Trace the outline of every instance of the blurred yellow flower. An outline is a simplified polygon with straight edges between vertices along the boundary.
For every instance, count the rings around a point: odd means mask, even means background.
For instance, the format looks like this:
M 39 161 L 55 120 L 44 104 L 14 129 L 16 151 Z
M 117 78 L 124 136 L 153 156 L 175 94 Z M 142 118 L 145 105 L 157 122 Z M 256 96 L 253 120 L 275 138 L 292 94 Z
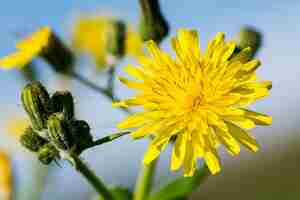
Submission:
M 1 59 L 0 60 L 0 68 L 6 69 L 17 68 L 21 68 L 25 66 L 30 63 L 33 59 L 41 53 L 44 48 L 48 45 L 49 39 L 51 35 L 51 31 L 49 27 L 42 27 L 37 31 L 33 33 L 28 37 L 23 40 L 18 42 L 16 45 L 17 50 L 16 52 Z
M 149 41 L 147 45 L 152 58 L 142 57 L 138 60 L 143 67 L 127 66 L 124 71 L 139 81 L 133 81 L 122 77 L 118 79 L 130 88 L 138 90 L 137 94 L 132 98 L 115 103 L 115 105 L 124 107 L 135 106 L 142 106 L 144 111 L 134 114 L 117 125 L 119 129 L 138 128 L 130 134 L 136 139 L 151 134 L 155 136 L 144 158 L 144 163 L 148 164 L 156 159 L 172 138 L 176 137 L 171 160 L 171 170 L 177 170 L 183 165 L 184 176 L 192 176 L 197 168 L 197 158 L 203 158 L 208 166 L 212 174 L 219 172 L 221 168 L 217 149 L 220 144 L 224 145 L 231 155 L 237 155 L 240 151 L 240 143 L 255 153 L 258 149 L 258 145 L 255 139 L 245 131 L 259 125 L 270 125 L 273 119 L 266 115 L 245 109 L 250 104 L 268 95 L 271 85 L 271 81 L 258 81 L 255 71 L 261 63 L 257 60 L 250 60 L 249 56 L 251 52 L 250 48 L 245 48 L 239 54 L 234 54 L 235 42 L 224 42 L 224 33 L 218 33 L 214 39 L 209 42 L 207 50 L 203 53 L 200 49 L 198 36 L 197 32 L 184 29 L 179 29 L 177 37 L 171 38 L 172 46 L 178 57 L 174 59 L 160 49 L 153 41 Z
M 105 67 L 110 64 L 109 58 L 110 56 L 107 50 L 107 44 L 109 40 L 110 29 L 113 19 L 112 17 L 96 16 L 80 16 L 75 22 L 73 29 L 73 46 L 78 50 L 86 53 L 91 55 L 95 60 L 96 65 L 100 69 Z M 141 55 L 141 53 L 143 50 L 143 43 L 141 39 L 138 34 L 134 31 L 132 27 L 127 27 L 125 43 L 125 54 L 133 56 Z
M 12 172 L 12 168 L 10 159 L 6 153 L 2 151 L 0 151 L 0 191 L 0 199 L 3 200 L 11 200 L 12 198 L 12 191 L 13 183 Z
M 7 128 L 7 132 L 11 135 L 18 139 L 20 138 L 20 137 L 24 132 L 29 125 L 30 127 L 30 121 L 28 119 L 19 117 L 15 117 L 9 120 L 8 120 L 6 128 Z

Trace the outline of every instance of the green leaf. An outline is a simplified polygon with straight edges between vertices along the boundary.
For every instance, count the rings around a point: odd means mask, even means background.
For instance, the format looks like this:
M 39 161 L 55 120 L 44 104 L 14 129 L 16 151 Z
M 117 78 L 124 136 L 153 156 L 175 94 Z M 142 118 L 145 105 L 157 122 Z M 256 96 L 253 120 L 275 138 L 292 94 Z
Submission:
M 125 188 L 120 187 L 118 186 L 119 187 L 115 187 L 111 189 L 110 189 L 114 198 L 114 200 L 132 200 L 133 196 L 131 191 Z M 104 200 L 101 196 L 99 200 Z
M 148 199 L 149 200 L 184 200 L 188 197 L 189 197 L 192 192 L 196 190 L 199 186 L 209 174 L 209 170 L 205 164 L 201 169 L 198 169 L 193 177 L 181 177 L 176 179 L 170 183 L 163 187 L 158 191 L 151 195 Z

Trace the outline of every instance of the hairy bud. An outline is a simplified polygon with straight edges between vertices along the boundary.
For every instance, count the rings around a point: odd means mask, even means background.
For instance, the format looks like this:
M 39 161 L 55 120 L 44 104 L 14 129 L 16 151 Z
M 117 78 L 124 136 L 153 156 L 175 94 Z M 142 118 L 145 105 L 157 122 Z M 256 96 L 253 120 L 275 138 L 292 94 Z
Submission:
M 46 128 L 47 119 L 50 112 L 49 106 L 49 102 L 50 100 L 49 95 L 47 91 L 40 82 L 35 82 L 28 84 L 23 90 L 21 96 L 22 103 L 25 110 L 29 116 L 34 130 L 40 131 L 45 128 Z
M 59 158 L 59 153 L 57 149 L 56 150 L 55 146 L 49 143 L 40 148 L 40 150 L 38 152 L 38 158 L 43 164 L 48 165 L 54 160 Z
M 71 132 L 70 132 L 68 124 L 64 117 L 62 113 L 53 113 L 49 118 L 47 124 L 49 134 L 50 142 L 52 142 L 56 148 L 66 151 L 71 149 L 73 147 L 74 143 Z
M 153 40 L 158 43 L 162 41 L 163 38 L 167 35 L 169 31 L 169 27 L 167 22 L 161 12 L 159 4 L 159 0 L 139 0 L 142 12 L 140 24 L 140 31 L 142 38 L 144 41 Z
M 39 151 L 39 150 L 47 141 L 43 138 L 38 135 L 31 127 L 27 127 L 23 135 L 20 137 L 20 141 L 23 146 L 29 150 L 35 152 Z
M 51 108 L 53 112 L 60 112 L 64 114 L 65 119 L 70 120 L 74 118 L 74 102 L 72 94 L 68 91 L 58 91 L 54 93 L 51 98 Z

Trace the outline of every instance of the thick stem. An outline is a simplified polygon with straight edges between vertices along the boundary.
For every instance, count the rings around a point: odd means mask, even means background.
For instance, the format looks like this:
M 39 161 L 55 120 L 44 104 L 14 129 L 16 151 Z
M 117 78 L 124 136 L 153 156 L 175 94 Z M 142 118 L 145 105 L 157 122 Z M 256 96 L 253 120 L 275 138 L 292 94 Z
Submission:
M 108 200 L 113 200 L 113 197 L 109 190 L 107 188 L 100 179 L 77 155 L 72 154 L 68 159 L 79 173 L 84 177 L 86 178 L 89 183 L 90 183 L 103 199 Z
M 110 142 L 116 139 L 125 135 L 130 134 L 130 132 L 128 131 L 124 132 L 115 133 L 110 135 L 99 139 L 95 141 L 89 146 L 86 148 L 91 148 L 95 146 L 101 145 L 105 143 Z
M 155 172 L 156 167 L 157 163 L 157 159 L 153 161 L 148 165 L 143 165 L 138 178 L 135 189 L 134 194 L 134 200 L 145 200 L 149 196 L 150 190 L 151 190 Z

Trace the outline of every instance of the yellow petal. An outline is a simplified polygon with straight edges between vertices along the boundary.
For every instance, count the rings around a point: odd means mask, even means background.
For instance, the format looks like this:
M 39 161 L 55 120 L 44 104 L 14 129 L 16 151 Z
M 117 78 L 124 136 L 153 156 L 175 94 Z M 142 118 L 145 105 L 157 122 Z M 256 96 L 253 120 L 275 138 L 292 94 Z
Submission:
M 219 141 L 225 146 L 227 151 L 232 155 L 236 155 L 240 153 L 240 146 L 235 139 L 231 136 L 229 132 L 227 132 L 223 131 L 218 128 L 215 129 L 216 135 Z
M 134 114 L 128 117 L 116 126 L 120 129 L 125 129 L 137 127 L 141 126 L 146 123 L 152 120 L 158 119 L 161 117 L 162 113 L 163 112 L 158 111 L 155 111 L 151 112 L 142 112 Z
M 214 174 L 218 173 L 221 169 L 221 166 L 219 157 L 214 144 L 213 139 L 211 134 L 204 136 L 205 146 L 204 159 L 211 173 Z
M 153 145 L 153 140 L 151 143 L 148 149 L 145 154 L 143 162 L 145 163 L 143 164 L 149 164 L 158 157 L 161 151 L 165 148 L 168 143 L 168 140 L 164 140 L 160 143 L 162 144 L 158 146 L 157 145 Z
M 252 120 L 255 124 L 260 125 L 271 125 L 272 123 L 272 117 L 269 116 L 264 114 L 260 113 L 245 109 L 243 109 L 245 112 L 245 117 L 246 117 Z
M 129 80 L 123 77 L 118 77 L 118 78 L 120 81 L 121 82 L 126 85 L 126 86 L 130 88 L 144 90 L 148 89 L 144 83 L 141 83 Z
M 140 80 L 144 80 L 146 77 L 146 76 L 142 70 L 137 67 L 131 66 L 133 65 L 129 65 L 125 67 L 124 66 L 124 71 L 128 73 L 127 74 L 131 75 L 131 76 Z
M 195 149 L 193 144 L 191 140 L 189 141 L 188 141 L 186 145 L 185 156 L 183 165 L 184 175 L 186 177 L 190 177 L 194 175 L 196 168 L 196 160 Z
M 175 170 L 179 169 L 179 168 L 182 164 L 184 160 L 186 148 L 186 144 L 185 133 L 182 133 L 178 135 L 172 151 L 171 164 L 171 170 Z
M 39 51 L 43 48 L 48 45 L 49 40 L 51 33 L 51 29 L 48 27 L 42 27 L 37 31 L 33 33 L 28 37 L 23 40 L 18 42 L 16 45 L 17 49 L 22 50 L 31 51 L 33 50 L 34 52 Z
M 25 66 L 30 62 L 31 62 L 34 56 L 34 55 L 29 52 L 23 51 L 19 51 L 1 59 L 0 62 L 0 68 L 5 69 L 17 68 L 21 68 Z
M 193 54 L 194 55 L 196 59 L 200 59 L 201 53 L 199 41 L 198 35 L 197 31 L 194 30 L 180 29 L 178 31 L 178 40 L 183 51 L 182 53 L 184 53 L 187 57 L 189 54 Z
M 227 122 L 227 125 L 229 129 L 229 133 L 239 142 L 249 149 L 250 150 L 254 152 L 256 152 L 258 150 L 259 146 L 255 138 L 251 137 L 246 131 L 235 125 Z

